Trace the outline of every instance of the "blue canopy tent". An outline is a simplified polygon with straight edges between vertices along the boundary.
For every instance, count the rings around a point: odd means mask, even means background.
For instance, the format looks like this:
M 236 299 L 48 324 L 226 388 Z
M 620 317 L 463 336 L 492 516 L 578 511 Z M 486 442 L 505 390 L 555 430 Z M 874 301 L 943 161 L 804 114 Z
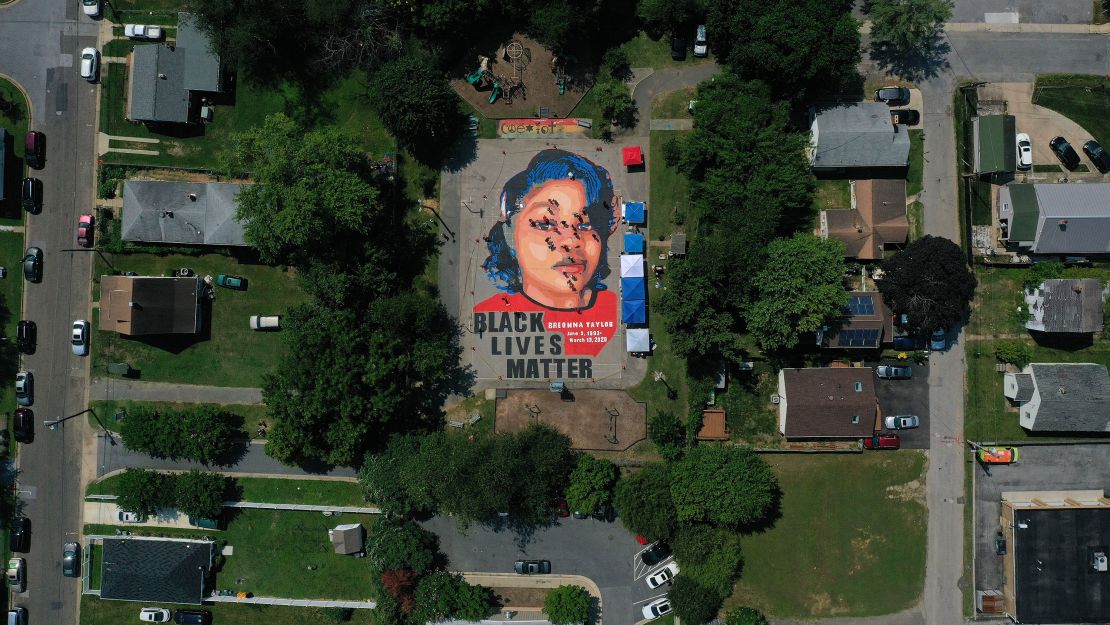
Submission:
M 624 251 L 625 253 L 638 254 L 644 254 L 644 238 L 642 234 L 636 233 L 626 233 L 623 235 Z
M 647 319 L 646 308 L 646 302 L 643 300 L 632 300 L 624 299 L 622 302 L 622 319 L 625 324 L 645 324 Z
M 643 202 L 628 202 L 624 204 L 624 211 L 626 220 L 631 224 L 645 224 L 645 207 Z
M 637 278 L 621 278 L 621 293 L 622 299 L 629 300 L 646 300 L 646 280 L 642 277 Z

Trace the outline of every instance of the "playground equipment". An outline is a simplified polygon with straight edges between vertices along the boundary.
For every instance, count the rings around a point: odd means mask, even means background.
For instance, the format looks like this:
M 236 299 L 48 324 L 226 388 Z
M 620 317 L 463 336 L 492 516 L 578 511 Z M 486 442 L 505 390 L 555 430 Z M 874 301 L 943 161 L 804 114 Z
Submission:
M 619 443 L 616 432 L 616 420 L 619 415 L 619 411 L 614 408 L 608 408 L 606 409 L 608 416 L 608 431 L 606 437 L 606 439 L 610 444 L 615 445 Z
M 565 57 L 558 55 L 554 55 L 552 59 L 552 71 L 555 76 L 555 81 L 558 86 L 560 95 L 565 94 L 566 84 L 566 64 Z
M 502 90 L 501 86 L 499 82 L 494 82 L 491 94 L 488 100 L 489 104 L 493 104 L 498 98 L 501 94 Z

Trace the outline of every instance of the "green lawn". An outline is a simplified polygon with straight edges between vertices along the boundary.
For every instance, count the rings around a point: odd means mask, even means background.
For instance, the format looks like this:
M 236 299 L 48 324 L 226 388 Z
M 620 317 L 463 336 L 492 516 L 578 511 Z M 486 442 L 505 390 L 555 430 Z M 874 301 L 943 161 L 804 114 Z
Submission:
M 923 166 L 924 162 L 923 156 L 924 150 L 924 130 L 909 130 L 911 145 L 907 175 L 907 196 L 914 196 L 922 191 Z
M 99 544 L 94 544 L 89 547 L 89 558 L 88 569 L 90 580 L 90 589 L 100 589 L 101 585 L 103 550 L 103 546 Z
M 93 339 L 93 376 L 107 375 L 107 365 L 112 362 L 127 362 L 139 372 L 142 380 L 225 386 L 259 386 L 263 373 L 273 369 L 283 349 L 282 332 L 257 332 L 248 329 L 248 316 L 255 314 L 285 314 L 290 306 L 304 302 L 308 297 L 297 287 L 292 270 L 239 262 L 233 257 L 218 255 L 191 256 L 135 254 L 105 254 L 108 263 L 119 272 L 134 271 L 141 275 L 164 276 L 173 268 L 188 267 L 201 276 L 228 273 L 246 277 L 248 291 L 216 290 L 216 298 L 211 304 L 211 317 L 201 334 L 163 337 L 126 337 L 114 332 L 96 330 Z M 104 262 L 98 258 L 95 282 L 103 274 Z
M 666 36 L 654 41 L 646 34 L 642 32 L 637 37 L 624 43 L 620 47 L 627 55 L 630 62 L 630 66 L 634 68 L 651 68 L 658 69 L 698 63 L 712 62 L 712 56 L 705 58 L 695 58 L 692 54 L 692 47 L 687 49 L 686 59 L 682 61 L 677 61 L 671 58 L 669 40 Z M 686 37 L 688 46 L 692 46 L 693 30 Z
M 675 231 L 683 231 L 692 234 L 696 232 L 696 219 L 690 205 L 690 187 L 688 179 L 674 168 L 666 164 L 663 155 L 663 146 L 668 140 L 681 139 L 692 131 L 651 131 L 648 159 L 649 185 L 649 205 L 652 209 L 649 219 L 649 240 L 654 241 L 664 241 Z
M 724 393 L 718 393 L 716 404 L 725 410 L 727 423 L 733 440 L 743 442 L 754 447 L 777 447 L 781 444 L 782 438 L 778 431 L 778 420 L 777 409 L 769 401 L 770 396 L 777 392 L 777 370 L 763 362 L 758 362 L 754 371 L 741 372 L 733 371 L 730 375 L 728 387 Z
M 813 206 L 816 210 L 843 209 L 851 208 L 851 192 L 850 181 L 846 179 L 817 179 L 813 202 Z
M 772 456 L 767 458 L 778 475 L 783 494 L 783 514 L 771 530 L 744 539 L 745 564 L 743 574 L 725 605 L 726 609 L 742 605 L 754 606 L 774 618 L 860 617 L 889 614 L 911 607 L 919 600 L 923 588 L 926 539 L 925 456 L 919 452 L 901 451 L 841 456 Z
M 649 417 L 657 412 L 668 411 L 684 421 L 686 421 L 688 396 L 686 362 L 671 351 L 671 339 L 664 326 L 664 320 L 658 305 L 649 307 L 649 320 L 652 330 L 651 337 L 657 343 L 648 361 L 647 372 L 642 382 L 628 390 L 629 395 L 638 401 L 646 402 L 649 408 Z M 665 375 L 665 382 L 655 381 L 654 374 L 657 370 Z M 653 290 L 651 297 L 657 297 L 658 291 Z
M 123 528 L 138 535 L 190 536 L 211 535 L 234 548 L 234 554 L 227 557 L 223 568 L 216 576 L 216 587 L 251 592 L 256 595 L 292 598 L 370 600 L 370 568 L 366 560 L 335 553 L 326 530 L 341 524 L 360 522 L 370 533 L 377 516 L 348 514 L 328 516 L 313 512 L 242 509 L 229 522 L 225 531 L 179 530 L 172 528 Z M 87 525 L 85 533 L 114 534 L 115 526 Z
M 687 88 L 656 95 L 652 103 L 651 117 L 661 119 L 689 119 L 693 117 L 689 111 L 689 102 L 695 98 L 696 88 Z
M 214 622 L 223 625 L 335 625 L 336 621 L 328 617 L 322 609 L 278 606 L 222 604 L 211 604 L 202 607 L 212 612 Z M 195 607 L 170 604 L 142 603 L 103 600 L 89 595 L 82 595 L 80 625 L 120 625 L 137 621 L 138 608 L 143 606 L 176 608 Z M 372 625 L 371 610 L 355 610 L 347 625 Z
M 20 182 L 24 175 L 25 168 L 24 159 L 24 137 L 28 129 L 29 119 L 27 104 L 23 94 L 12 82 L 0 77 L 0 125 L 7 133 L 5 148 L 7 156 L 4 172 L 0 172 L 1 181 L 6 192 L 6 198 L 0 202 L 0 225 L 23 225 L 23 212 L 20 202 Z
M 1037 77 L 1034 89 L 1033 103 L 1058 112 L 1079 124 L 1103 145 L 1110 145 L 1110 81 L 1103 76 L 1070 74 L 1042 74 Z
M 912 241 L 922 238 L 924 233 L 923 224 L 923 215 L 924 205 L 918 201 L 913 201 L 907 208 L 907 215 L 910 227 L 909 240 Z
M 240 477 L 235 480 L 241 492 L 240 500 L 258 503 L 283 503 L 313 505 L 355 506 L 364 507 L 368 505 L 357 482 L 337 480 L 266 478 Z M 117 495 L 122 474 L 117 474 L 93 483 L 86 488 L 86 495 Z
M 140 406 L 154 408 L 168 408 L 179 410 L 196 407 L 203 404 L 167 402 L 120 400 L 98 400 L 89 402 L 89 407 L 96 413 L 96 417 L 89 415 L 89 423 L 95 428 L 99 428 L 101 423 L 114 432 L 119 432 L 119 425 L 114 418 L 116 410 L 121 408 L 125 410 Z M 223 405 L 219 408 L 242 419 L 242 430 L 250 436 L 254 436 L 257 430 L 259 422 L 267 420 L 267 411 L 266 406 L 261 404 L 249 405 Z

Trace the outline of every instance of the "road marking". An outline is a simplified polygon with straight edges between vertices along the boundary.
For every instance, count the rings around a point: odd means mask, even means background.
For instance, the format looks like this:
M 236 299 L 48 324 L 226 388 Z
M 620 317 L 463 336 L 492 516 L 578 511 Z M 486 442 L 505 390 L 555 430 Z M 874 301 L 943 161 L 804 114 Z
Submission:
M 646 599 L 634 602 L 634 605 L 644 603 L 650 602 L 667 596 L 667 593 L 663 593 Z

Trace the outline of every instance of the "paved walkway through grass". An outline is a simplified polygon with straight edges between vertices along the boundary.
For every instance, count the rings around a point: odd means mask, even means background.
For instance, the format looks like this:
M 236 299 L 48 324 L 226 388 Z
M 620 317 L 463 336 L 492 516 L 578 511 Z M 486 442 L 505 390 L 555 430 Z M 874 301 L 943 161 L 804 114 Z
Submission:
M 203 601 L 213 603 L 227 603 L 271 605 L 305 607 L 330 607 L 360 609 L 372 609 L 376 607 L 376 602 L 372 601 L 324 600 L 289 599 L 274 597 L 260 597 L 240 598 L 233 596 L 217 596 L 206 597 Z
M 225 405 L 262 404 L 262 393 L 260 388 L 205 386 L 155 382 L 147 382 L 114 378 L 94 378 L 91 384 L 90 393 L 90 400 L 130 400 L 176 402 L 181 403 L 208 403 Z
M 693 118 L 689 119 L 651 119 L 650 124 L 650 130 L 689 130 L 693 128 Z

